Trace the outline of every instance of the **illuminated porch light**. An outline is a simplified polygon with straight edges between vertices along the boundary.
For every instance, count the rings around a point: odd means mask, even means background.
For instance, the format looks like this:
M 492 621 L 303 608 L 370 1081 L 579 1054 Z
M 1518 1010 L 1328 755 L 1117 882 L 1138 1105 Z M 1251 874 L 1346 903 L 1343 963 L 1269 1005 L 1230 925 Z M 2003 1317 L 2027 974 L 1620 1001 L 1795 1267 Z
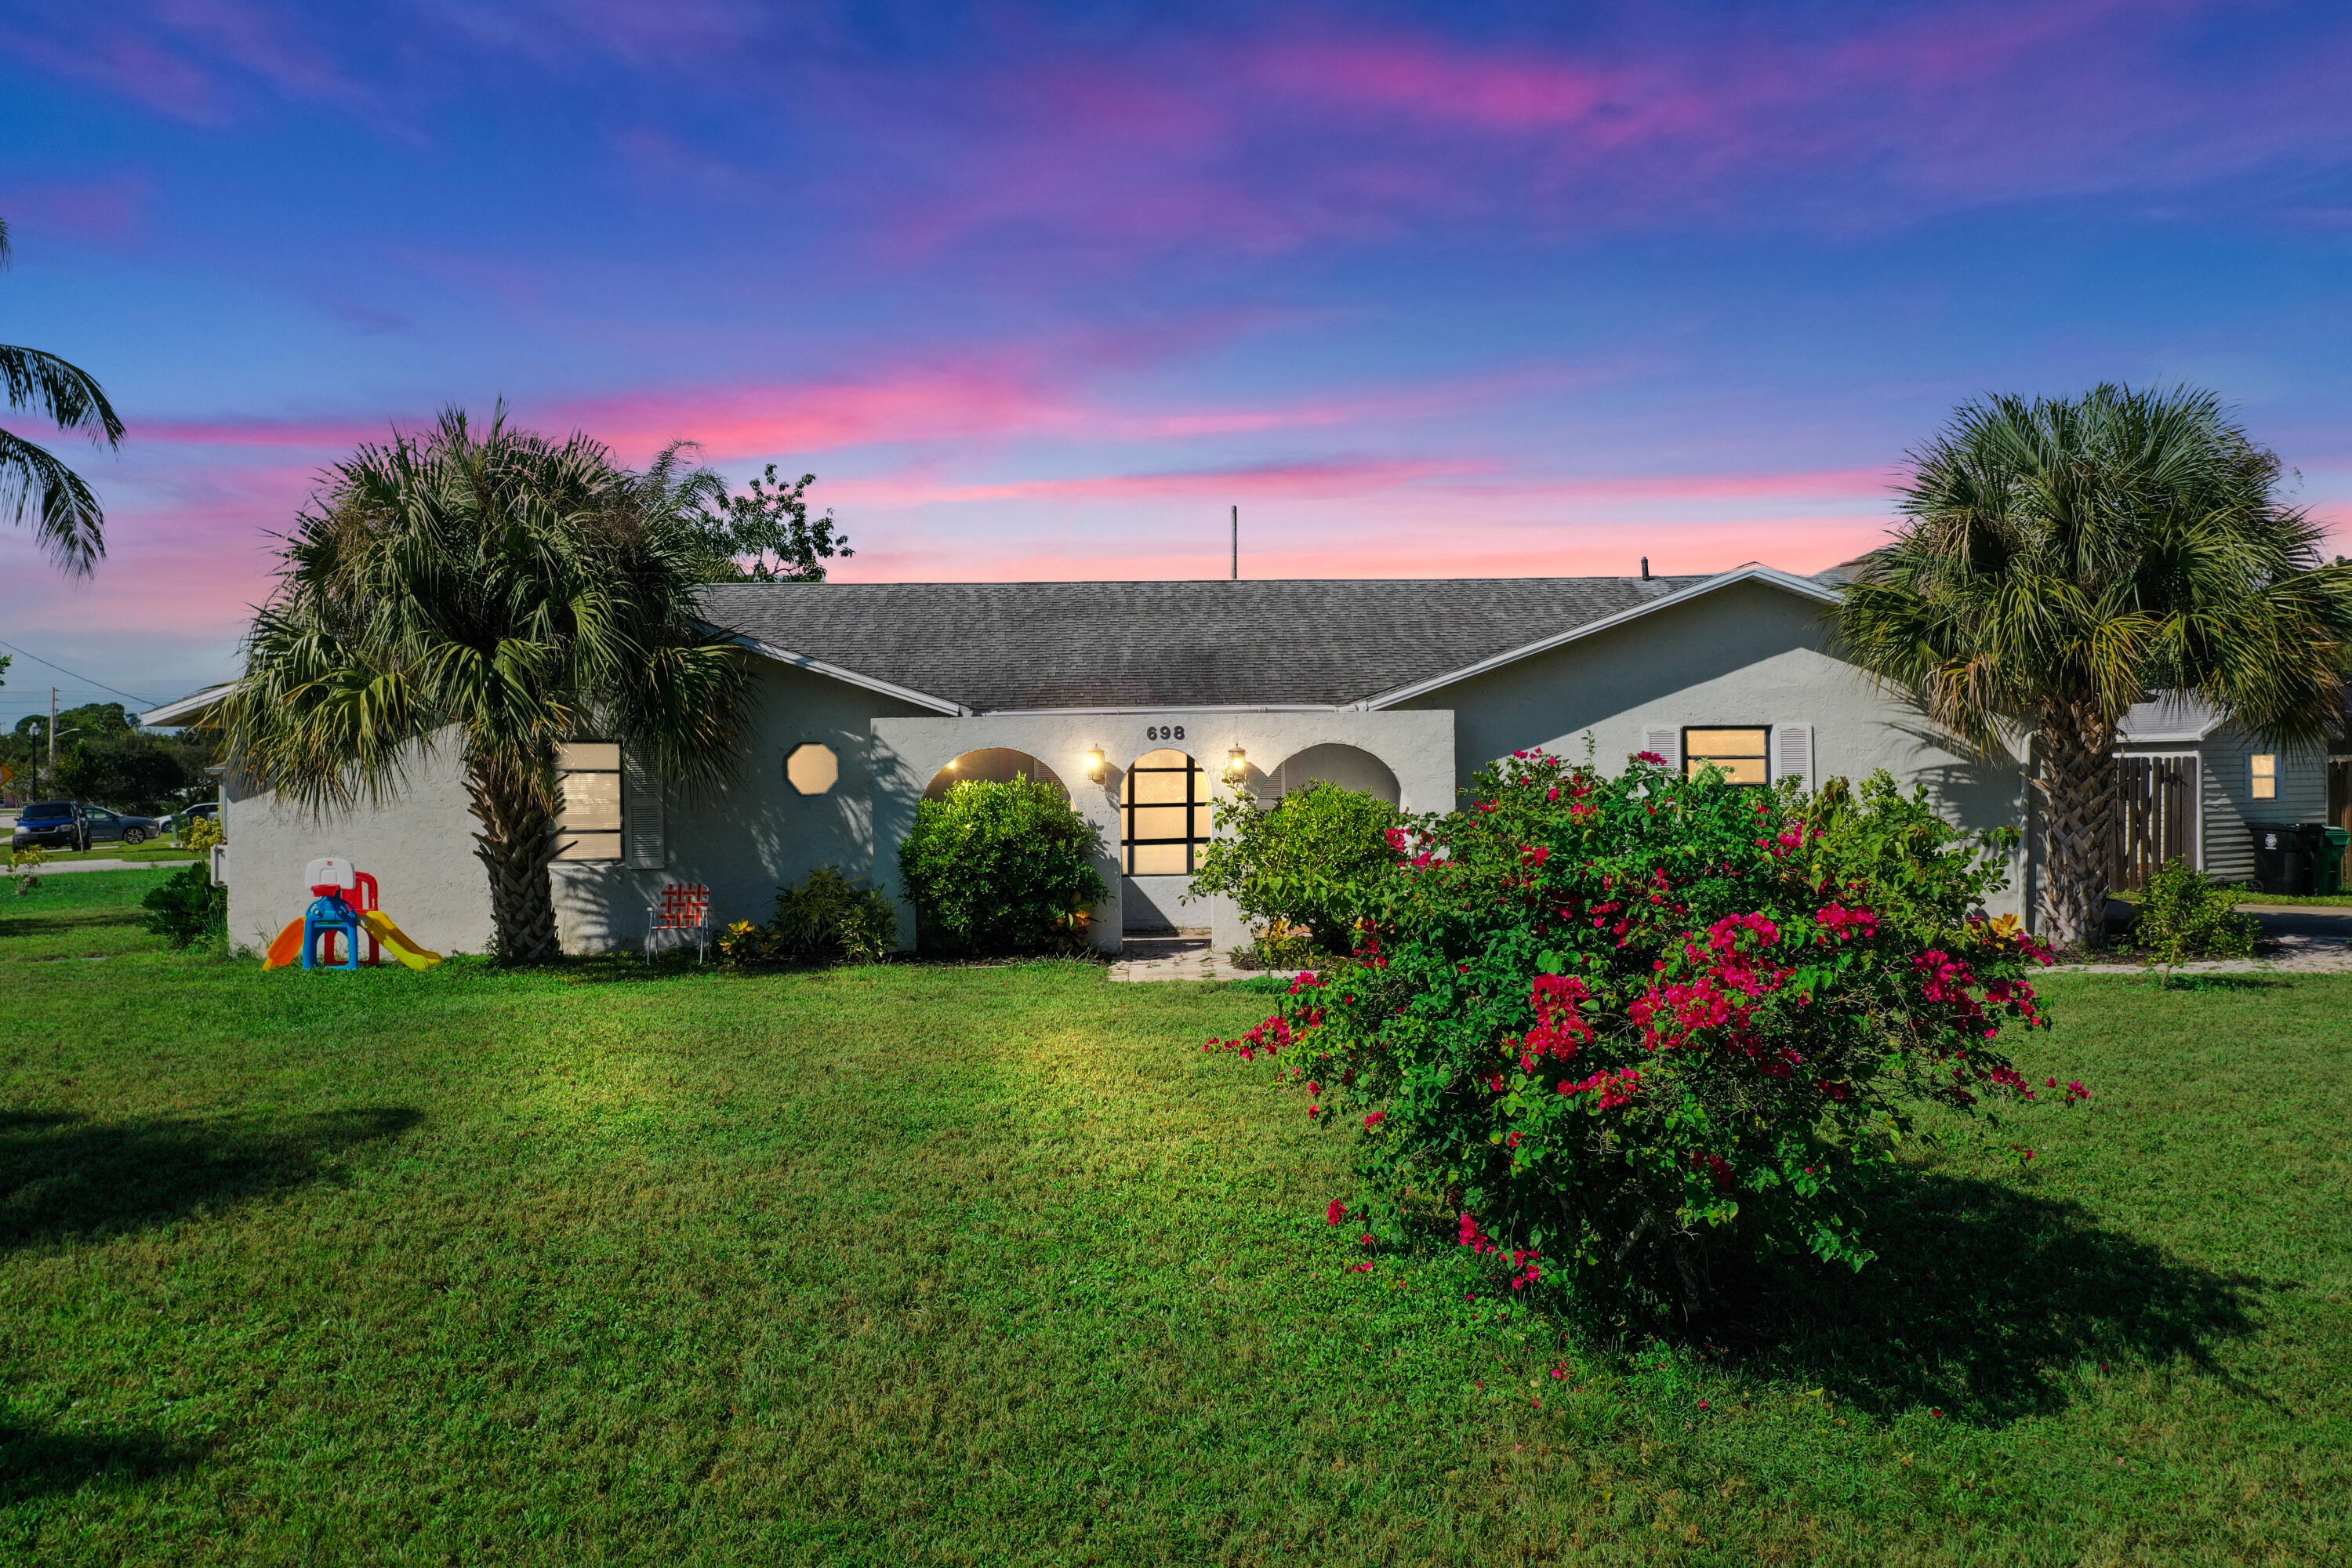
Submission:
M 1103 778 L 1107 763 L 1107 758 L 1101 747 L 1097 745 L 1090 748 L 1085 754 L 1084 763 L 1086 775 L 1090 781 L 1099 783 Z
M 1244 748 L 1237 745 L 1228 751 L 1223 778 L 1229 783 L 1240 783 L 1246 777 L 1247 759 Z

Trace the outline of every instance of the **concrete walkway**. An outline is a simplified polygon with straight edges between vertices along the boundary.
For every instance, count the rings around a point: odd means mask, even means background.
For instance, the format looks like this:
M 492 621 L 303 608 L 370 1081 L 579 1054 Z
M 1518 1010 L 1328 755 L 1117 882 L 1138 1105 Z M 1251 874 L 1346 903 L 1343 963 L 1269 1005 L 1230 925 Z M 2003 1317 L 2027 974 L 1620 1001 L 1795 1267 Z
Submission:
M 129 860 L 110 858 L 47 864 L 32 870 L 30 874 L 42 877 L 79 872 L 143 868 L 173 868 L 185 865 L 204 863 L 201 857 L 177 860 Z M 27 875 L 26 868 L 5 873 L 14 876 Z
M 2242 903 L 2237 909 L 2256 918 L 2263 937 L 2253 959 L 2196 960 L 2175 967 L 2174 973 L 2352 973 L 2352 908 Z M 2051 972 L 2136 974 L 2145 972 L 2146 960 L 2135 959 L 2129 962 L 2055 965 Z
M 1243 970 L 1212 950 L 1209 936 L 1199 932 L 1181 932 L 1171 935 L 1126 937 L 1123 942 L 1121 957 L 1109 966 L 1108 978 L 1114 982 L 1226 981 L 1273 975 L 1287 980 L 1296 976 L 1297 971 Z
M 2243 960 L 2202 960 L 2176 966 L 2176 974 L 2352 973 L 2352 908 L 2242 904 L 2240 908 L 2258 920 L 2264 937 L 2256 957 Z M 1297 971 L 1244 970 L 1213 952 L 1205 933 L 1181 932 L 1173 935 L 1129 937 L 1124 941 L 1122 956 L 1109 966 L 1108 978 L 1119 982 L 1190 981 L 1232 981 L 1269 974 L 1290 979 Z M 2045 972 L 2136 975 L 2146 972 L 2145 960 L 2136 958 L 2110 963 L 2057 965 Z

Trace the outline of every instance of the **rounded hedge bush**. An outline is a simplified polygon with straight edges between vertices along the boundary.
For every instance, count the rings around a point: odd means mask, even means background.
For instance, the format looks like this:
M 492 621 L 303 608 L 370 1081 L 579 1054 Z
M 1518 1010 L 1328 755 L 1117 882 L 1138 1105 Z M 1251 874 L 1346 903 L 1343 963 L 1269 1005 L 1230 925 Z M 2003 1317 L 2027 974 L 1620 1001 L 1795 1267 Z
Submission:
M 951 952 L 976 954 L 1067 951 L 1084 944 L 1086 911 L 1108 895 L 1095 859 L 1104 853 L 1098 833 L 1053 784 L 1016 777 L 1013 782 L 961 782 L 942 797 L 922 801 L 899 856 L 902 881 L 918 914 L 920 941 Z

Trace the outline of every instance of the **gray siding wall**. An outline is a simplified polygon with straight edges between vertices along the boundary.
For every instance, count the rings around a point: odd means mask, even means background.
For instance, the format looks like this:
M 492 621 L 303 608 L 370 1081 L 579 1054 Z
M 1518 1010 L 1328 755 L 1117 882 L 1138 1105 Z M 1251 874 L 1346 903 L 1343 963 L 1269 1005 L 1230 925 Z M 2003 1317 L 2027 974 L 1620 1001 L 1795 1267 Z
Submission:
M 2277 798 L 2260 802 L 2251 798 L 2251 755 L 2275 748 L 2256 742 L 2234 725 L 2225 725 L 2197 748 L 2201 756 L 2200 797 L 2203 839 L 2202 869 L 2223 881 L 2250 881 L 2253 875 L 2253 853 L 2248 822 L 2314 823 L 2326 820 L 2327 785 L 2326 756 L 2322 751 L 2280 752 Z
M 2023 774 L 2017 766 L 1988 766 L 1942 747 L 1916 711 L 1836 656 L 1821 605 L 1764 584 L 1740 584 L 1428 694 L 1410 705 L 1454 710 L 1457 772 L 1465 786 L 1480 765 L 1538 746 L 1581 761 L 1589 736 L 1596 763 L 1613 772 L 1643 746 L 1649 728 L 1804 723 L 1813 726 L 1816 779 L 1841 775 L 1858 780 L 1883 767 L 1906 784 L 1923 783 L 1947 818 L 1969 828 L 2024 825 L 2026 805 Z M 2025 866 L 2021 853 L 1998 913 L 2023 910 Z

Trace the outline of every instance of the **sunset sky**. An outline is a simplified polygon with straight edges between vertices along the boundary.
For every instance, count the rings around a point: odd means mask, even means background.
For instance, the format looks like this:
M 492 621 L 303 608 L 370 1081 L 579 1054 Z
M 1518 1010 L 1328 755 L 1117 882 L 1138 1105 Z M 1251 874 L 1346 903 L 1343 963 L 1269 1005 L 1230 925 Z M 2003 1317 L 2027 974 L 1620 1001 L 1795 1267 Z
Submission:
M 2352 5 L 2273 0 L 1835 0 L 1601 5 L 766 5 L 749 0 L 0 0 L 0 203 L 17 256 L 0 281 L 0 340 L 54 350 L 99 374 L 131 428 L 119 456 L 66 446 L 106 501 L 110 554 L 87 584 L 62 580 L 19 533 L 0 533 L 0 639 L 150 700 L 227 676 L 247 606 L 267 591 L 267 544 L 338 454 L 452 404 L 601 437 L 634 461 L 681 436 L 739 481 L 766 462 L 813 472 L 856 550 L 844 580 L 1223 576 L 1227 506 L 1241 506 L 1245 576 L 1468 575 L 1706 572 L 1752 559 L 1813 572 L 1875 542 L 1904 450 L 1980 391 L 2068 392 L 2104 378 L 2210 384 L 2298 472 L 2296 500 L 2352 524 Z M 0 694 L 0 720 L 105 694 L 19 658 Z

